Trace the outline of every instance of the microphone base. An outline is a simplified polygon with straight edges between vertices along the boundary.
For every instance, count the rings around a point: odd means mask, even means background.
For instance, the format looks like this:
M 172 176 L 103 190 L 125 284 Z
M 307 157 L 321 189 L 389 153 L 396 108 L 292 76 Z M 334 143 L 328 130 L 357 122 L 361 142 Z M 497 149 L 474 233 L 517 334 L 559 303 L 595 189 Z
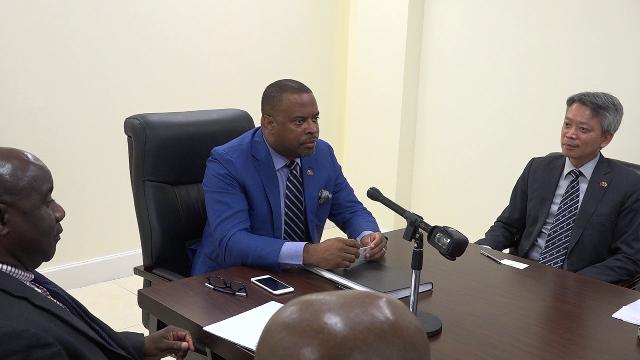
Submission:
M 417 318 L 421 324 L 426 333 L 428 337 L 433 337 L 440 334 L 442 330 L 442 323 L 440 319 L 436 316 L 429 313 L 419 311 L 416 315 Z

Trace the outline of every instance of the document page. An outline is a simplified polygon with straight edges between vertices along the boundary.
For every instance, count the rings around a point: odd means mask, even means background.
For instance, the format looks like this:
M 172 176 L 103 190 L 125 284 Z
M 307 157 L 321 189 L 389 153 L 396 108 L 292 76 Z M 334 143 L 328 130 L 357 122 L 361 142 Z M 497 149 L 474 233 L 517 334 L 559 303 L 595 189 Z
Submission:
M 640 299 L 630 304 L 622 307 L 622 308 L 612 315 L 612 317 L 634 324 L 640 326 Z
M 226 339 L 245 348 L 255 351 L 260 336 L 266 324 L 273 314 L 283 305 L 277 302 L 272 301 L 258 307 L 224 320 L 207 326 L 202 329 L 215 335 Z

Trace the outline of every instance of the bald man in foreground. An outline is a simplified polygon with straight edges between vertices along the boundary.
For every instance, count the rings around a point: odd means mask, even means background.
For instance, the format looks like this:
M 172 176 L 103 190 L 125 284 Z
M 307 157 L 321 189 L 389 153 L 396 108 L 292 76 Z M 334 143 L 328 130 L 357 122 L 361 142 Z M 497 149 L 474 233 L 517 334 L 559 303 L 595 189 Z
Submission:
M 293 359 L 312 359 L 317 360 L 342 359 L 346 360 L 361 359 L 373 360 L 378 359 L 430 360 L 430 354 L 428 338 L 419 322 L 404 304 L 397 300 L 381 293 L 352 290 L 343 290 L 310 294 L 290 301 L 274 314 L 267 324 L 258 342 L 255 359 L 260 360 Z
M 53 258 L 62 230 L 60 223 L 65 216 L 65 210 L 52 198 L 53 182 L 49 169 L 34 155 L 18 149 L 0 147 L 0 340 L 0 359 L 158 359 L 172 354 L 181 360 L 193 346 L 191 336 L 187 331 L 173 327 L 168 327 L 146 337 L 139 333 L 116 332 L 93 315 L 68 293 L 35 270 L 43 263 Z

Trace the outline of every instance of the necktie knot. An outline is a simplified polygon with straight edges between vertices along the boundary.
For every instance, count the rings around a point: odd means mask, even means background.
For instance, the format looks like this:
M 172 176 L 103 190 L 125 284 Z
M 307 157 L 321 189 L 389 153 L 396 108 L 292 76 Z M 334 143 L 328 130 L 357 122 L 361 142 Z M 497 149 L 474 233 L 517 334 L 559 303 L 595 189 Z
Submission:
M 290 171 L 298 172 L 297 171 L 298 164 L 297 161 L 293 160 L 290 160 L 287 165 Z
M 574 169 L 569 172 L 569 173 L 572 177 L 572 180 L 575 179 L 579 178 L 582 174 L 582 172 L 581 171 L 577 169 Z

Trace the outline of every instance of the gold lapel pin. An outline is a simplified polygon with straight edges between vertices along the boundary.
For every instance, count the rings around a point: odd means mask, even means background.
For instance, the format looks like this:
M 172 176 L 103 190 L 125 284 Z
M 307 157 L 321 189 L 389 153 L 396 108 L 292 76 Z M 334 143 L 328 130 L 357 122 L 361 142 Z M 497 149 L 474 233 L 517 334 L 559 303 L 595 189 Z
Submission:
M 312 169 L 308 169 L 306 172 L 307 176 L 313 176 L 314 174 Z

